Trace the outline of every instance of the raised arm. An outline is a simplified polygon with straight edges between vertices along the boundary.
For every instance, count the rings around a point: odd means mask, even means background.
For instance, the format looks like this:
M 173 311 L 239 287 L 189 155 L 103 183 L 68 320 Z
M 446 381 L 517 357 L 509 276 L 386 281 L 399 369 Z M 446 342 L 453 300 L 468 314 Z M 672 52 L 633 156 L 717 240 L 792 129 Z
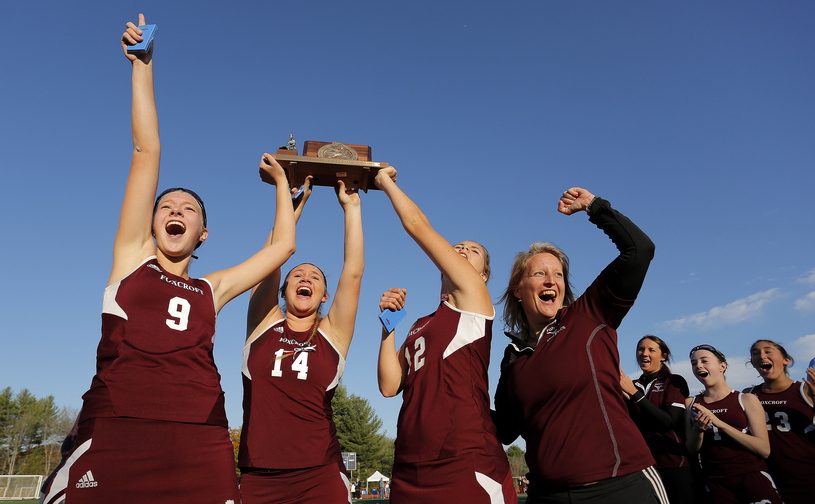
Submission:
M 247 334 L 248 338 L 261 322 L 275 309 L 279 307 L 279 291 L 281 275 L 281 270 L 279 266 L 273 272 L 252 288 L 247 315 Z M 300 217 L 312 191 L 311 183 L 312 177 L 308 175 L 304 183 L 302 194 L 292 200 L 294 208 L 295 223 L 299 222 Z M 273 227 L 265 243 L 264 248 L 271 246 L 275 241 L 275 231 Z M 291 188 L 293 194 L 297 192 L 297 188 Z
M 147 53 L 139 56 L 127 53 L 127 46 L 142 41 L 141 32 L 137 26 L 145 24 L 144 14 L 139 14 L 138 25 L 128 22 L 121 40 L 123 52 L 132 65 L 132 119 L 133 153 L 113 250 L 113 264 L 108 284 L 112 284 L 125 276 L 137 266 L 144 258 L 155 253 L 155 248 L 152 236 L 152 208 L 158 184 L 160 156 L 159 126 L 154 93 L 153 78 L 153 48 Z
M 383 327 L 378 362 L 378 371 L 377 375 L 380 392 L 386 397 L 392 397 L 401 392 L 407 375 L 408 365 L 401 348 L 397 354 L 395 342 L 395 331 L 387 332 Z M 379 306 L 381 312 L 387 309 L 398 310 L 405 307 L 406 289 L 400 288 L 391 288 L 382 295 Z
M 344 211 L 344 261 L 335 296 L 328 313 L 323 323 L 327 330 L 326 332 L 342 355 L 346 357 L 353 335 L 358 307 L 362 276 L 364 267 L 364 247 L 360 201 L 359 195 L 356 191 L 346 190 L 344 182 L 340 181 L 337 193 L 338 200 Z
M 427 218 L 418 207 L 396 184 L 396 171 L 392 166 L 379 170 L 374 182 L 389 198 L 405 230 L 435 264 L 450 285 L 449 300 L 456 308 L 492 317 L 494 311 L 485 280 L 478 271 L 443 238 L 432 227 Z
M 558 211 L 567 215 L 571 215 L 580 211 L 586 211 L 591 222 L 598 226 L 614 243 L 620 252 L 617 258 L 604 269 L 602 273 L 606 278 L 609 286 L 620 299 L 631 300 L 636 298 L 644 281 L 650 263 L 654 256 L 655 246 L 648 236 L 629 219 L 611 207 L 609 202 L 582 188 L 575 187 L 564 192 L 558 206 Z
M 254 286 L 284 264 L 295 251 L 295 219 L 285 172 L 271 154 L 264 154 L 261 159 L 259 172 L 263 181 L 276 186 L 276 212 L 272 242 L 263 248 L 241 264 L 228 269 L 215 272 L 206 276 L 213 286 L 216 309 L 216 313 L 230 300 Z

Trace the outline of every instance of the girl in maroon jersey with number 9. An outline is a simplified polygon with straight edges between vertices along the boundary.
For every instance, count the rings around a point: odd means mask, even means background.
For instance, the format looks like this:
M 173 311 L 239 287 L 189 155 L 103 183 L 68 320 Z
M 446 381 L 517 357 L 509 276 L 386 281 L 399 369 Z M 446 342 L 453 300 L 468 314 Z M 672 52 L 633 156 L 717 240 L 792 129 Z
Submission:
M 760 502 L 771 504 L 782 504 L 764 460 L 771 453 L 762 405 L 754 395 L 741 393 L 730 388 L 725 379 L 727 364 L 725 356 L 711 345 L 698 345 L 692 349 L 689 356 L 693 373 L 706 389 L 692 399 L 686 417 L 686 442 L 689 453 L 694 456 L 698 454 L 710 501 L 717 504 L 722 503 L 746 504 Z
M 240 500 L 219 375 L 211 356 L 216 316 L 225 304 L 263 279 L 287 260 L 295 248 L 295 222 L 284 170 L 268 155 L 263 156 L 260 167 L 263 180 L 277 185 L 276 241 L 241 264 L 194 280 L 188 273 L 194 250 L 208 237 L 203 201 L 192 191 L 180 188 L 163 192 L 154 202 L 159 176 L 160 138 L 153 86 L 153 48 L 140 55 L 128 54 L 127 47 L 142 40 L 143 15 L 139 15 L 139 24 L 128 23 L 121 44 L 132 67 L 132 127 L 134 149 L 113 250 L 113 264 L 103 302 L 102 337 L 97 354 L 97 370 L 81 410 L 76 443 L 45 490 L 42 503 L 69 502 L 102 503 L 235 504 Z
M 405 342 L 397 354 L 393 331 L 383 331 L 378 364 L 379 387 L 384 396 L 391 397 L 402 391 L 403 403 L 398 420 L 391 494 L 392 504 L 447 504 L 453 498 L 472 504 L 515 503 L 516 498 L 506 454 L 498 441 L 490 418 L 487 376 L 494 310 L 486 284 L 490 274 L 488 253 L 479 243 L 465 241 L 452 246 L 433 229 L 425 216 L 395 183 L 395 169 L 389 167 L 379 171 L 374 182 L 389 198 L 404 228 L 434 263 L 442 274 L 442 300 L 436 312 L 413 323 Z M 405 289 L 390 289 L 380 300 L 380 309 L 401 309 L 404 305 Z
M 499 438 L 505 444 L 511 444 L 520 434 L 526 441 L 529 472 L 528 503 L 642 503 L 664 501 L 664 492 L 647 445 L 628 414 L 621 390 L 616 330 L 638 295 L 654 252 L 654 244 L 641 230 L 604 200 L 584 189 L 575 187 L 563 192 L 557 210 L 567 216 L 585 211 L 591 221 L 607 234 L 618 248 L 619 256 L 605 268 L 584 293 L 575 300 L 569 280 L 568 258 L 560 249 L 548 243 L 536 243 L 516 256 L 508 286 L 503 294 L 505 322 L 513 333 L 503 361 L 495 402 Z
M 802 381 L 794 381 L 789 377 L 787 368 L 794 361 L 782 345 L 770 340 L 759 340 L 752 345 L 750 351 L 752 365 L 763 379 L 763 383 L 744 390 L 757 396 L 764 408 L 771 450 L 767 464 L 785 504 L 802 504 L 812 502 L 815 494 L 815 392 L 815 368 L 809 367 L 806 371 L 807 377 Z

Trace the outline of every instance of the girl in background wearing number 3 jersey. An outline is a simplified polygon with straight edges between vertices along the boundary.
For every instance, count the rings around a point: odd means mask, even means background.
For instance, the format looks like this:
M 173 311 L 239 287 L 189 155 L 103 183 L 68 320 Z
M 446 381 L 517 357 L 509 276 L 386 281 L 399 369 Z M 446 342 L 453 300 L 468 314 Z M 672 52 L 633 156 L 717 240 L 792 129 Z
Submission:
M 412 327 L 405 342 L 397 354 L 393 332 L 383 333 L 378 363 L 379 390 L 388 398 L 403 392 L 403 402 L 398 421 L 391 493 L 392 504 L 447 504 L 454 498 L 470 504 L 493 504 L 516 503 L 516 498 L 506 455 L 498 440 L 490 415 L 487 377 L 494 310 L 486 285 L 490 274 L 488 253 L 476 242 L 466 241 L 452 246 L 434 230 L 416 204 L 405 195 L 395 183 L 395 169 L 389 167 L 378 171 L 375 182 L 389 198 L 404 228 L 442 272 L 442 303 L 433 314 L 419 319 Z M 404 306 L 405 289 L 390 289 L 380 300 L 380 309 L 399 309 Z
M 127 46 L 142 40 L 142 32 L 135 23 L 128 23 L 121 43 L 132 66 L 132 123 L 134 150 L 113 250 L 113 264 L 103 303 L 102 338 L 97 351 L 97 372 L 84 398 L 75 446 L 68 454 L 45 489 L 41 503 L 99 503 L 236 504 L 240 500 L 219 375 L 212 357 L 216 315 L 226 303 L 259 282 L 286 261 L 295 248 L 295 222 L 284 171 L 269 155 L 261 161 L 261 178 L 277 185 L 276 241 L 237 266 L 194 279 L 188 275 L 193 252 L 207 237 L 205 206 L 194 192 L 179 188 L 163 192 L 154 203 L 159 175 L 160 141 L 153 87 L 153 50 L 138 56 L 127 53 Z M 144 15 L 139 15 L 139 25 L 145 24 Z
M 812 407 L 815 402 L 815 368 L 807 368 L 807 378 L 802 382 L 794 381 L 789 377 L 787 368 L 794 362 L 782 345 L 769 340 L 758 340 L 750 348 L 751 363 L 764 380 L 762 384 L 743 390 L 757 396 L 764 407 L 771 452 L 767 461 L 770 472 L 778 487 L 778 491 L 786 504 L 807 504 L 812 502 L 815 488 L 815 412 Z
M 686 418 L 686 442 L 689 453 L 694 457 L 698 454 L 710 502 L 718 504 L 747 504 L 757 502 L 768 504 L 782 504 L 764 461 L 771 451 L 761 404 L 755 396 L 738 392 L 728 387 L 724 374 L 727 368 L 725 356 L 711 345 L 698 345 L 690 351 L 691 368 L 695 376 L 704 385 L 705 390 L 691 401 Z

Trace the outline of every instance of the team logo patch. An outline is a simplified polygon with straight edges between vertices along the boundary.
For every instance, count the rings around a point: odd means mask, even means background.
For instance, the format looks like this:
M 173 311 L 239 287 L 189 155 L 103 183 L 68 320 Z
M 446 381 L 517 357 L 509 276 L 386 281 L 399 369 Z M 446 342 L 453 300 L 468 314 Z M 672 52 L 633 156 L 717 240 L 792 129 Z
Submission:
M 76 488 L 92 488 L 98 486 L 98 482 L 94 478 L 91 471 L 89 469 L 76 484 Z
M 662 382 L 656 382 L 655 384 L 654 382 L 653 391 L 655 392 L 659 392 L 663 391 L 663 387 L 664 383 Z
M 284 328 L 281 326 L 276 326 L 278 327 L 274 327 L 273 329 L 275 332 L 282 333 L 284 332 Z

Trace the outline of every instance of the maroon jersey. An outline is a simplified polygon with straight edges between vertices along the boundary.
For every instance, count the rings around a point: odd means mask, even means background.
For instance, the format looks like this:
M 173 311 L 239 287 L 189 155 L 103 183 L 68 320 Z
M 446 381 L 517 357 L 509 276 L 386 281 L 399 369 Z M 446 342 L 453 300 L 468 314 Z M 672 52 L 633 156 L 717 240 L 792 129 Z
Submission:
M 419 319 L 411 328 L 403 348 L 409 367 L 403 390 L 403 403 L 399 415 L 395 448 L 395 462 L 412 463 L 453 458 L 465 453 L 475 453 L 497 456 L 506 461 L 506 455 L 498 440 L 490 415 L 487 373 L 489 362 L 493 317 L 457 310 L 445 301 L 434 313 Z
M 811 502 L 815 491 L 815 412 L 809 398 L 804 391 L 805 383 L 796 381 L 784 391 L 776 393 L 762 392 L 759 385 L 752 388 L 751 392 L 757 396 L 764 407 L 771 448 L 771 452 L 767 462 L 771 473 L 785 502 L 789 504 Z
M 515 338 L 508 348 L 502 365 L 501 378 L 496 395 L 496 421 L 501 425 L 502 441 L 509 442 L 519 434 L 526 440 L 526 459 L 530 469 L 530 480 L 557 486 L 574 486 L 640 471 L 654 464 L 654 460 L 641 434 L 629 415 L 621 390 L 616 328 L 633 304 L 633 300 L 618 299 L 610 290 L 601 274 L 575 303 L 562 309 L 558 318 L 544 329 L 537 346 L 533 349 Z
M 211 284 L 204 279 L 185 279 L 162 270 L 154 256 L 147 259 L 129 275 L 105 289 L 102 319 L 102 338 L 97 350 L 97 370 L 89 391 L 83 396 L 84 402 L 81 412 L 81 420 L 99 417 L 124 417 L 227 426 L 223 392 L 220 386 L 220 377 L 212 356 L 216 317 Z
M 654 427 L 653 422 L 648 422 L 647 413 L 638 411 L 638 405 L 634 404 L 629 407 L 637 412 L 633 417 L 655 459 L 658 468 L 690 467 L 684 444 L 677 432 L 672 429 L 666 431 Z M 671 408 L 679 408 L 685 411 L 685 400 L 689 395 L 689 389 L 686 381 L 681 375 L 671 374 L 664 365 L 650 382 L 644 382 L 642 377 L 635 383 L 645 394 L 646 399 L 662 410 L 667 410 Z
M 283 318 L 272 323 L 260 336 L 246 344 L 243 351 L 244 417 L 239 455 L 239 466 L 249 468 L 282 469 L 301 469 L 343 461 L 334 423 L 331 402 L 345 367 L 345 360 L 319 329 L 312 340 L 308 342 L 311 331 L 297 332 L 290 329 Z
M 715 426 L 704 431 L 703 443 L 699 453 L 702 470 L 706 478 L 724 478 L 755 471 L 767 471 L 767 466 L 762 458 L 750 452 L 743 446 L 729 436 L 721 433 Z M 702 393 L 694 398 L 691 407 L 697 402 L 707 408 L 723 422 L 745 433 L 749 431 L 747 419 L 742 400 L 743 393 L 732 390 L 730 394 L 721 400 L 708 403 L 704 401 Z

